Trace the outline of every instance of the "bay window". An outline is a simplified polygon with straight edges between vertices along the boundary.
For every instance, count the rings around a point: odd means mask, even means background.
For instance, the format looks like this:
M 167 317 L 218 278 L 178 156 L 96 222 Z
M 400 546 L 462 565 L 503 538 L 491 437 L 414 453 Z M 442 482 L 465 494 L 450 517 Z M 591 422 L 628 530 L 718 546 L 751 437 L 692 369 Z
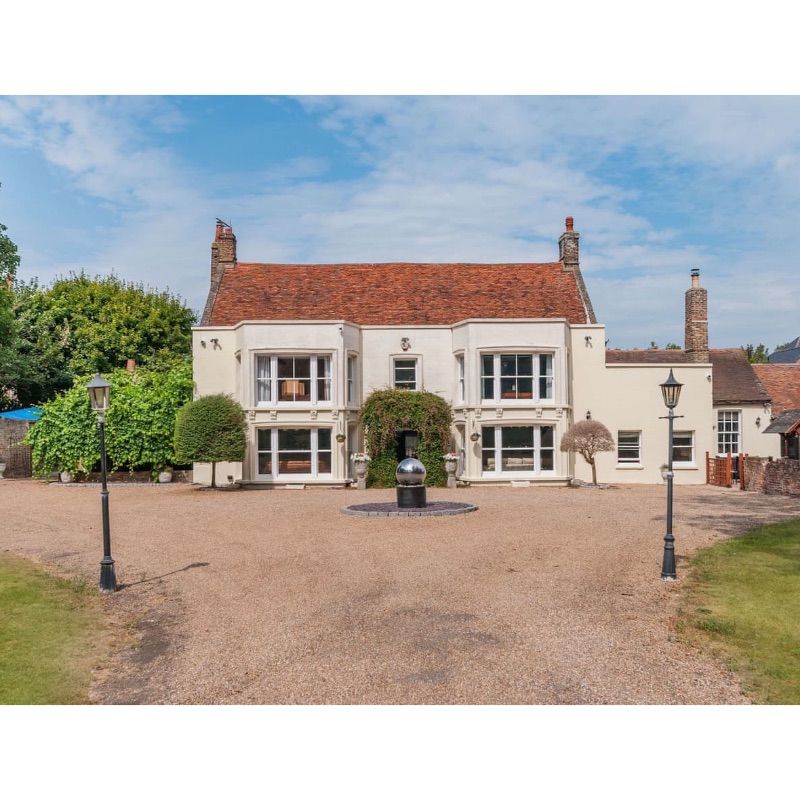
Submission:
M 257 437 L 258 475 L 276 478 L 298 476 L 309 477 L 330 476 L 332 465 L 331 429 L 275 428 L 271 429 L 258 429 Z
M 554 426 L 481 426 L 481 454 L 483 474 L 504 474 L 520 472 L 531 473 L 551 472 L 555 470 Z
M 553 399 L 553 354 L 519 353 L 496 353 L 481 355 L 481 400 L 497 402 L 512 400 L 540 401 Z
M 331 370 L 331 357 L 327 355 L 257 355 L 255 359 L 255 396 L 257 405 L 273 404 L 286 402 L 295 403 L 330 403 L 332 387 Z

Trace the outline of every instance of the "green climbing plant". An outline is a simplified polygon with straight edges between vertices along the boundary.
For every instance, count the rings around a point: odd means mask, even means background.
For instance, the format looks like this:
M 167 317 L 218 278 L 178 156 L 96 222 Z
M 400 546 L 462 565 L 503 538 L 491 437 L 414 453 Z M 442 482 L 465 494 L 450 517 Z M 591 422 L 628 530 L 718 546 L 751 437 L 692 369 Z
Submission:
M 450 450 L 453 415 L 451 405 L 437 395 L 429 392 L 400 389 L 386 389 L 373 392 L 364 404 L 361 415 L 361 421 L 364 426 L 368 452 L 371 458 L 367 479 L 368 486 L 387 487 L 396 486 L 395 473 L 397 462 L 395 450 L 397 435 L 402 430 L 415 430 L 419 436 L 418 457 L 427 469 L 426 484 L 433 486 L 446 486 L 447 476 L 442 456 Z
M 166 373 L 141 370 L 131 373 L 123 369 L 112 372 L 106 379 L 111 383 L 110 402 L 105 428 L 107 456 L 111 470 L 148 468 L 156 472 L 165 466 L 174 463 L 173 433 L 178 410 L 192 399 L 193 387 L 191 363 L 187 360 L 178 364 Z M 91 472 L 99 463 L 100 457 L 96 415 L 91 409 L 86 387 L 89 377 L 77 378 L 73 387 L 42 406 L 42 416 L 29 430 L 25 443 L 31 445 L 34 475 L 45 476 L 54 471 L 77 474 Z

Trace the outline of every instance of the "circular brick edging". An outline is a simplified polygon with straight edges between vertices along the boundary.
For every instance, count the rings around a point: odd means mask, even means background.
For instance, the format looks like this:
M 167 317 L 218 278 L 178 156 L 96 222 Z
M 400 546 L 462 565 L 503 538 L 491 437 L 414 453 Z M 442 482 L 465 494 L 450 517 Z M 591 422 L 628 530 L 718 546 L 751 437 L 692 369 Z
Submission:
M 363 516 L 387 517 L 447 516 L 472 512 L 478 510 L 478 506 L 468 503 L 440 501 L 432 501 L 425 508 L 407 509 L 399 509 L 396 503 L 392 502 L 356 504 L 342 508 L 341 512 L 345 514 Z

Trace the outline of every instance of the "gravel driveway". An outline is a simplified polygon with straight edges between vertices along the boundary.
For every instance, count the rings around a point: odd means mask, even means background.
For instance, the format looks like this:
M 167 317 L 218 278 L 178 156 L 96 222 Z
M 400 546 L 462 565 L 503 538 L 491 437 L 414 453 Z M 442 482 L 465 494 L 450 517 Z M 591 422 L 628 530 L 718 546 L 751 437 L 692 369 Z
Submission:
M 112 545 L 120 590 L 105 601 L 120 631 L 132 631 L 139 646 L 131 649 L 131 635 L 96 675 L 91 696 L 96 703 L 112 704 L 744 704 L 736 678 L 719 665 L 676 642 L 672 631 L 681 586 L 660 581 L 665 515 L 665 488 L 632 486 L 608 489 L 512 488 L 428 489 L 429 500 L 461 500 L 478 504 L 478 512 L 456 516 L 401 518 L 345 516 L 339 509 L 351 503 L 394 500 L 394 491 L 319 490 L 214 492 L 187 485 L 112 485 L 110 491 Z M 0 546 L 97 583 L 102 547 L 99 487 L 0 480 Z M 675 532 L 679 575 L 695 550 L 761 523 L 800 515 L 800 501 L 708 487 L 675 487 Z

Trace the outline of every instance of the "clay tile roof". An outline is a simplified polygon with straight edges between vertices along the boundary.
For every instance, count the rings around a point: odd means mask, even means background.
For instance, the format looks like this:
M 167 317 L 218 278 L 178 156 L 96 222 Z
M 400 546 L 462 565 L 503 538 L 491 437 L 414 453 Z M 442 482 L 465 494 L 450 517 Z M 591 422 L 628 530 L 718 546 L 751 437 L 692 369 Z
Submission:
M 240 263 L 224 272 L 208 323 L 213 326 L 229 326 L 247 320 L 345 320 L 364 325 L 449 325 L 468 318 L 565 318 L 572 324 L 591 323 L 590 314 L 583 302 L 575 274 L 556 262 L 543 264 L 434 264 L 408 263 L 311 265 Z
M 770 364 L 754 364 L 753 367 L 759 379 L 771 397 L 773 414 L 781 414 L 784 410 L 800 408 L 800 364 Z
M 729 349 L 710 350 L 710 359 L 713 366 L 713 403 L 718 404 L 765 403 L 770 401 L 769 393 L 758 379 L 753 367 L 742 348 L 733 348 Z
M 709 359 L 712 365 L 713 381 L 713 404 L 746 403 L 764 403 L 770 401 L 770 394 L 759 380 L 741 347 L 730 349 L 709 349 Z M 686 355 L 684 350 L 670 350 L 649 349 L 645 350 L 606 350 L 606 364 L 678 364 L 686 362 Z
M 686 359 L 684 351 L 675 349 L 615 350 L 606 350 L 606 364 L 620 363 L 641 364 L 662 364 L 684 363 Z

